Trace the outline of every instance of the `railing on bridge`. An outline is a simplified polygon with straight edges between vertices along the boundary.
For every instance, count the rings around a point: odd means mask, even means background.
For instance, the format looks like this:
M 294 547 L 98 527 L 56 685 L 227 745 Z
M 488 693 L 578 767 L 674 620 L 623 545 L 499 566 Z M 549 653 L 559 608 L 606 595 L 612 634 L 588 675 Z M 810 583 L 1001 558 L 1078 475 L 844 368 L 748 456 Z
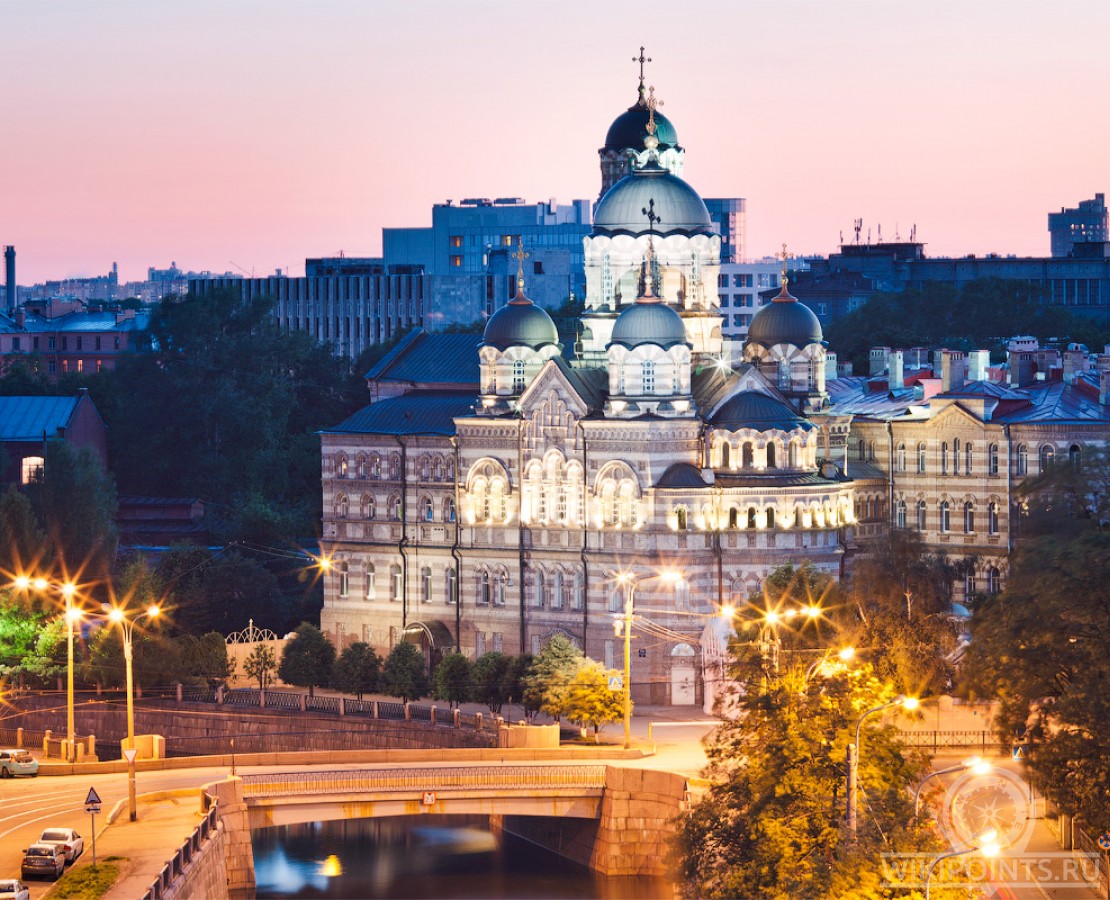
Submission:
M 907 730 L 899 732 L 899 739 L 905 746 L 931 750 L 935 752 L 946 749 L 960 749 L 975 748 L 984 753 L 994 750 L 1006 751 L 1007 745 L 1000 742 L 996 734 L 988 730 L 953 731 L 931 730 L 923 730 L 919 731 Z
M 405 768 L 292 773 L 275 775 L 242 775 L 244 798 L 330 794 L 363 794 L 395 791 L 400 792 L 444 791 L 470 789 L 500 790 L 552 788 L 602 791 L 605 785 L 605 765 L 568 765 L 564 766 L 507 766 L 428 768 Z
M 207 813 L 195 830 L 178 849 L 162 870 L 143 896 L 141 900 L 161 900 L 181 877 L 193 859 L 201 850 L 204 843 L 215 834 L 219 826 L 218 808 L 213 800 Z

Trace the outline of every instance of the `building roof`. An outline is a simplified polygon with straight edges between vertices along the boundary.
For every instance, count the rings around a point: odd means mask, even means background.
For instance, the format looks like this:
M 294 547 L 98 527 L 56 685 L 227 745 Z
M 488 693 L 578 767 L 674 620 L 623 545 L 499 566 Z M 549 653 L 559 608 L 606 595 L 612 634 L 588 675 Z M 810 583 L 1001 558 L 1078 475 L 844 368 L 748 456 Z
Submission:
M 707 484 L 696 467 L 689 463 L 675 463 L 667 469 L 656 484 L 656 488 L 694 489 L 707 488 Z
M 0 400 L 0 441 L 11 442 L 43 441 L 44 435 L 54 437 L 60 428 L 68 427 L 82 396 L 2 396 Z
M 811 309 L 790 294 L 784 281 L 780 293 L 768 304 L 759 309 L 753 317 L 747 331 L 747 340 L 769 347 L 779 344 L 789 344 L 799 347 L 822 342 L 823 336 L 820 321 Z
M 789 431 L 800 429 L 810 430 L 817 427 L 797 413 L 794 409 L 780 399 L 757 390 L 745 390 L 728 399 L 709 420 L 710 425 L 735 431 L 742 428 L 753 428 L 759 431 L 774 430 Z
M 502 350 L 515 346 L 525 346 L 535 350 L 548 345 L 558 345 L 558 334 L 555 324 L 548 313 L 523 294 L 522 284 L 513 299 L 494 313 L 488 320 L 483 335 L 482 344 Z
M 567 360 L 561 357 L 555 357 L 551 360 L 564 375 L 581 398 L 591 410 L 599 409 L 604 402 L 608 387 L 608 374 L 603 368 L 575 368 Z
M 657 164 L 649 164 L 637 169 L 610 188 L 598 204 L 594 217 L 593 235 L 611 235 L 622 234 L 636 236 L 647 234 L 650 230 L 663 237 L 675 234 L 691 235 L 696 234 L 715 235 L 717 231 L 704 202 L 693 188 L 683 180 L 669 173 Z M 657 219 L 651 229 L 644 209 L 653 209 Z
M 685 326 L 681 317 L 675 309 L 657 299 L 640 298 L 634 303 L 625 307 L 618 316 L 613 327 L 611 342 L 631 349 L 644 344 L 654 344 L 666 349 L 681 344 L 688 344 Z
M 438 333 L 417 329 L 407 335 L 365 374 L 367 381 L 394 381 L 431 384 L 456 384 L 476 387 L 479 383 L 479 336 L 472 334 Z
M 455 417 L 473 416 L 475 399 L 472 393 L 419 391 L 379 401 L 362 408 L 339 425 L 322 430 L 321 434 L 372 434 L 395 435 L 417 434 L 446 436 L 455 434 Z

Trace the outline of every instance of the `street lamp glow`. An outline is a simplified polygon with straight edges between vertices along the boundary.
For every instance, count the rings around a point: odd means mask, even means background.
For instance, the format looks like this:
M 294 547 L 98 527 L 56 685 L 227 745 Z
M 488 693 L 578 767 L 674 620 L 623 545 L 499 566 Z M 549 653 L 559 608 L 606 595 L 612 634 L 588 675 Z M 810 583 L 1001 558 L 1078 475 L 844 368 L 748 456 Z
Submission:
M 1002 849 L 997 842 L 998 835 L 996 830 L 992 828 L 986 830 L 974 838 L 972 846 L 940 854 L 931 861 L 926 870 L 925 885 L 925 892 L 926 900 L 931 900 L 931 876 L 938 863 L 945 859 L 976 853 L 986 858 L 996 857 Z
M 76 593 L 76 585 L 72 582 L 65 582 L 60 587 L 60 591 L 63 597 L 68 601 L 72 599 Z
M 13 582 L 15 588 L 20 591 L 25 591 L 30 587 L 31 581 L 29 577 L 25 575 L 17 575 Z
M 854 658 L 856 652 L 854 646 L 847 646 L 840 650 L 837 655 L 842 662 L 847 662 Z
M 736 608 L 730 604 L 721 605 L 719 612 L 721 617 L 730 620 L 736 615 Z
M 75 624 L 83 619 L 83 614 L 82 610 L 76 607 L 69 607 L 65 613 L 65 619 L 70 625 Z
M 822 612 L 821 608 L 815 605 L 806 606 L 803 611 L 808 618 L 815 619 L 821 616 Z
M 900 702 L 904 709 L 911 711 L 917 709 L 920 704 L 919 698 L 913 697 L 902 697 Z
M 33 586 L 36 591 L 45 591 L 48 586 L 48 583 L 46 579 L 42 577 L 37 577 L 32 581 Z
M 781 617 L 779 613 L 773 610 L 765 613 L 764 620 L 767 624 L 773 625 L 778 623 Z
M 151 604 L 147 609 L 145 615 L 150 618 L 154 618 L 160 615 L 161 612 L 160 607 L 155 604 Z
M 915 709 L 919 704 L 918 699 L 901 694 L 892 700 L 867 710 L 858 718 L 855 728 L 855 741 L 847 746 L 846 752 L 847 772 L 846 800 L 847 812 L 847 824 L 850 837 L 853 841 L 857 835 L 858 821 L 857 808 L 858 774 L 861 744 L 861 731 L 864 720 L 873 715 L 894 706 L 900 706 L 909 710 Z

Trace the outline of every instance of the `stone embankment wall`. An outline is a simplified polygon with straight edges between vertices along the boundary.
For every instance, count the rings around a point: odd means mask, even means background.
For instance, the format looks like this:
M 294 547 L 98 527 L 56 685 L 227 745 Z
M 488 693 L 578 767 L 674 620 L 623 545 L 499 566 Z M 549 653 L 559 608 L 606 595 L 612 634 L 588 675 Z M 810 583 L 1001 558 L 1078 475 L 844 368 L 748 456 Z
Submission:
M 162 895 L 163 900 L 193 900 L 193 898 L 206 898 L 206 900 L 229 900 L 228 883 L 227 851 L 229 836 L 227 829 L 221 825 L 193 857 L 189 865 Z
M 686 806 L 686 779 L 678 774 L 640 769 L 608 767 L 600 820 L 517 816 L 491 816 L 491 831 L 508 833 L 541 846 L 605 875 L 642 875 L 665 876 L 672 874 L 668 862 L 677 818 Z

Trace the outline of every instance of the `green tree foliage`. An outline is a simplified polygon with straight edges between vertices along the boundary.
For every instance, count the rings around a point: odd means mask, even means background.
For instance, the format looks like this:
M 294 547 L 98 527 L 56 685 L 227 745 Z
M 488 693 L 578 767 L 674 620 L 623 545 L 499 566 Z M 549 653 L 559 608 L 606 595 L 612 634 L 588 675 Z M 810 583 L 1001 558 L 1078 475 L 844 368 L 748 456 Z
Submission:
M 1030 334 L 1042 339 L 1073 340 L 1100 347 L 1108 336 L 1105 326 L 1092 319 L 1075 316 L 1062 307 L 1044 305 L 1041 288 L 1023 282 L 1003 279 L 978 279 L 958 289 L 948 284 L 930 283 L 919 289 L 877 294 L 861 307 L 829 326 L 825 336 L 843 359 L 850 359 L 860 372 L 867 372 L 869 349 L 874 346 L 908 347 L 921 346 L 969 350 L 983 348 L 1001 350 L 1002 341 L 1016 334 Z
M 278 672 L 278 677 L 287 684 L 308 688 L 310 696 L 314 695 L 315 687 L 328 684 L 336 658 L 335 647 L 319 628 L 308 623 L 303 623 L 295 629 L 294 636 L 284 647 Z
M 58 570 L 74 577 L 80 573 L 86 580 L 105 577 L 109 574 L 116 550 L 117 534 L 115 525 L 116 497 L 114 478 L 104 471 L 99 457 L 89 448 L 77 448 L 65 440 L 55 439 L 47 442 L 44 479 L 25 487 L 46 537 L 46 557 L 52 560 Z
M 429 693 L 429 684 L 426 661 L 422 653 L 411 643 L 403 641 L 394 646 L 385 661 L 382 669 L 379 690 L 387 695 L 401 698 L 403 702 L 419 699 Z
M 376 691 L 380 675 L 381 660 L 377 653 L 366 642 L 355 642 L 342 651 L 335 662 L 332 679 L 335 687 L 342 692 L 356 695 L 360 700 L 364 694 Z
M 278 665 L 275 653 L 268 645 L 258 643 L 244 661 L 244 674 L 249 678 L 258 682 L 259 690 L 264 690 L 271 684 Z
M 508 677 L 512 661 L 511 657 L 499 652 L 489 652 L 476 659 L 471 671 L 471 697 L 472 701 L 485 703 L 492 713 L 499 714 L 509 695 L 508 690 L 511 686 Z
M 707 739 L 709 789 L 682 820 L 678 842 L 683 891 L 691 897 L 759 897 L 780 900 L 840 900 L 907 896 L 905 890 L 883 887 L 882 852 L 923 852 L 935 846 L 926 827 L 914 828 L 908 791 L 923 773 L 923 761 L 905 755 L 889 727 L 867 727 L 859 773 L 861 793 L 859 837 L 854 846 L 847 843 L 845 828 L 845 752 L 859 714 L 892 698 L 894 691 L 864 669 L 848 675 L 843 670 L 807 681 L 805 662 L 791 660 L 776 678 L 766 682 L 758 649 L 740 641 L 734 645 L 736 676 L 744 687 L 741 718 L 721 724 Z
M 52 680 L 66 672 L 68 659 L 66 626 L 60 617 L 45 621 L 41 626 L 33 649 L 24 656 L 21 668 L 25 676 L 36 681 L 44 686 L 48 686 Z
M 21 673 L 24 660 L 35 648 L 45 617 L 41 611 L 34 610 L 15 599 L 10 591 L 0 592 L 0 676 L 7 677 L 16 676 Z
M 592 727 L 596 738 L 601 729 L 607 724 L 623 719 L 623 691 L 609 689 L 609 678 L 620 674 L 614 670 L 608 670 L 599 662 L 587 659 L 578 668 L 570 685 L 566 718 L 585 727 Z
M 468 658 L 459 652 L 445 655 L 434 671 L 434 698 L 451 703 L 454 707 L 469 700 L 471 695 L 471 672 L 472 666 Z
M 233 674 L 234 660 L 228 656 L 225 637 L 217 632 L 209 632 L 199 638 L 193 635 L 184 635 L 178 638 L 176 642 L 179 648 L 184 677 L 191 682 L 213 686 L 223 684 Z
M 1110 642 L 1110 584 L 1106 576 L 1110 559 L 1110 519 L 1105 505 L 1110 482 L 1105 452 L 1092 455 L 1078 471 L 1061 463 L 1051 475 L 1030 484 L 1025 499 L 1029 512 L 1022 525 L 1024 535 L 1011 559 L 1011 570 L 1003 593 L 982 599 L 973 612 L 973 639 L 968 658 L 967 685 L 972 693 L 1000 699 L 999 735 L 1005 740 L 1029 744 L 1028 767 L 1035 782 L 1063 811 L 1080 817 L 1097 833 L 1110 829 Z
M 508 703 L 518 702 L 522 704 L 526 716 L 530 717 L 536 710 L 529 707 L 526 701 L 525 678 L 533 662 L 534 657 L 530 654 L 521 654 L 523 655 L 510 657 L 510 662 L 503 677 L 504 692 Z
M 13 575 L 41 569 L 49 563 L 42 558 L 45 551 L 45 536 L 36 518 L 28 497 L 13 485 L 0 498 L 0 571 Z
M 533 661 L 524 680 L 524 699 L 526 706 L 539 710 L 551 716 L 557 721 L 568 714 L 570 702 L 570 688 L 578 669 L 584 662 L 583 652 L 562 635 L 556 634 L 545 645 Z

